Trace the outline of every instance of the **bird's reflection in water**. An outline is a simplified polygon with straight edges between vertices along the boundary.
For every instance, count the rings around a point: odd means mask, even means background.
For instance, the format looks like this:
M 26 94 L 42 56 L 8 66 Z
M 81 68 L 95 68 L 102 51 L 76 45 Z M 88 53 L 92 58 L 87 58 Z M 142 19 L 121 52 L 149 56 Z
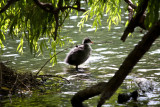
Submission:
M 87 80 L 91 78 L 92 77 L 90 71 L 89 73 L 89 68 L 83 68 L 79 67 L 78 70 L 78 71 L 73 67 L 71 68 L 66 68 L 66 71 L 64 71 L 70 75 L 67 77 L 67 80 L 83 80 L 86 79 L 84 80 L 88 79 Z
M 77 71 L 75 68 L 76 67 L 67 67 L 63 70 L 66 72 L 71 74 L 84 73 L 88 73 L 89 69 L 89 67 L 79 67 Z

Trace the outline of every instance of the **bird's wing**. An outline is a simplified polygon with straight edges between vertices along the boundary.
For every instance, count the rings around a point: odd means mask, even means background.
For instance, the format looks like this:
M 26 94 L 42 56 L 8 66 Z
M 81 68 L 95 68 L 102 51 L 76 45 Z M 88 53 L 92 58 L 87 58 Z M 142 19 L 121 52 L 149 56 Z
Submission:
M 79 45 L 81 46 L 76 47 L 71 50 L 69 55 L 72 60 L 75 60 L 84 53 L 84 49 L 83 46 Z
M 71 54 L 80 54 L 84 51 L 84 47 L 80 45 L 81 46 L 78 46 L 74 48 L 71 50 Z

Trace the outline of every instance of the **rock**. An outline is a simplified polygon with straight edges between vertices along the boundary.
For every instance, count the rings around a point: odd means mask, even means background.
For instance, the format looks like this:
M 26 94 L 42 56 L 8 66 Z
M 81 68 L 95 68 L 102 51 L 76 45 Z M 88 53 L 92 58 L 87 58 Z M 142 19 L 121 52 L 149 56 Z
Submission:
M 131 98 L 135 101 L 137 101 L 138 95 L 138 91 L 136 90 L 130 93 L 126 93 L 120 94 L 118 96 L 118 103 L 124 103 L 130 100 Z
M 140 89 L 143 93 L 148 92 L 152 92 L 153 90 L 155 85 L 153 80 L 149 80 L 145 78 L 135 78 L 134 81 L 139 88 L 139 91 Z

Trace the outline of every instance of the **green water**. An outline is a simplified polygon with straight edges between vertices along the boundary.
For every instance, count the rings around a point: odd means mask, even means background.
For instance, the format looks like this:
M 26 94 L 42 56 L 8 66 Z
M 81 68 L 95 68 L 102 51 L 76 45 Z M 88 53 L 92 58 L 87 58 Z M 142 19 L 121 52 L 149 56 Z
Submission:
M 124 44 L 120 39 L 124 30 L 125 21 L 127 20 L 127 14 L 124 13 L 122 17 L 121 23 L 117 26 L 113 26 L 109 32 L 106 22 L 106 16 L 105 14 L 102 21 L 103 25 L 98 28 L 97 32 L 94 32 L 95 28 L 91 28 L 92 20 L 88 21 L 84 26 L 84 27 L 80 33 L 77 24 L 81 18 L 77 16 L 72 15 L 65 23 L 61 34 L 72 38 L 75 45 L 80 44 L 84 37 L 90 37 L 94 44 L 92 44 L 92 54 L 88 60 L 83 64 L 79 66 L 83 71 L 83 72 L 78 73 L 74 71 L 74 66 L 70 66 L 64 63 L 65 56 L 66 56 L 69 50 L 65 51 L 57 56 L 58 60 L 57 65 L 53 66 L 49 63 L 43 68 L 41 74 L 54 75 L 59 75 L 65 78 L 71 82 L 67 83 L 66 81 L 58 86 L 54 86 L 55 78 L 51 78 L 47 84 L 50 84 L 50 87 L 46 88 L 44 93 L 39 92 L 35 91 L 31 94 L 30 92 L 23 92 L 27 95 L 19 96 L 13 96 L 1 101 L 1 105 L 5 107 L 15 106 L 24 107 L 71 107 L 70 100 L 74 94 L 80 90 L 102 81 L 108 81 L 114 74 L 118 69 L 128 54 L 141 39 L 141 38 L 145 32 L 141 33 L 140 32 L 141 29 L 137 28 L 133 34 L 133 36 L 128 37 L 126 42 Z M 123 84 L 112 98 L 103 105 L 103 107 L 114 106 L 152 106 L 160 106 L 160 78 L 160 39 L 158 39 L 147 53 L 134 68 L 131 73 L 127 77 Z M 4 52 L 1 56 L 1 61 L 10 61 L 9 64 L 11 67 L 19 71 L 32 72 L 37 72 L 49 58 L 49 57 L 46 51 L 43 56 L 35 56 L 31 55 L 26 43 L 24 47 L 24 54 L 20 55 L 16 52 L 16 48 L 19 41 L 15 39 L 13 40 L 6 40 L 5 45 Z M 117 96 L 119 93 L 126 92 L 133 90 L 135 86 L 132 82 L 132 80 L 137 77 L 138 78 L 147 78 L 148 80 L 152 79 L 157 84 L 152 92 L 145 96 L 139 98 L 137 102 L 130 101 L 124 104 L 117 104 Z M 90 107 L 96 107 L 97 101 L 98 103 L 99 95 L 93 98 L 84 102 Z M 66 45 L 62 48 L 58 48 L 57 52 L 63 49 L 71 45 Z

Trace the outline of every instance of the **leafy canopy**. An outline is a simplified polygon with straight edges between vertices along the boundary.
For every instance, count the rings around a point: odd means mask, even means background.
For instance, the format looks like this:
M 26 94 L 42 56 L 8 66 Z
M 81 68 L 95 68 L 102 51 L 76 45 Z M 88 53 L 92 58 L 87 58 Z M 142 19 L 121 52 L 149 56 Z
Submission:
M 65 20 L 69 17 L 70 13 L 75 12 L 83 11 L 84 12 L 83 16 L 84 16 L 78 24 L 79 27 L 82 28 L 84 23 L 89 19 L 94 19 L 92 28 L 93 27 L 97 27 L 96 28 L 100 25 L 101 25 L 101 19 L 105 13 L 108 17 L 106 20 L 110 29 L 112 24 L 113 24 L 117 25 L 121 20 L 121 16 L 122 8 L 120 8 L 122 1 L 124 4 L 124 1 L 120 0 L 90 0 L 85 3 L 82 4 L 81 0 L 3 0 L 0 4 L 0 45 L 2 50 L 4 48 L 3 41 L 5 41 L 6 37 L 6 36 L 10 35 L 13 39 L 13 37 L 17 37 L 20 39 L 20 43 L 17 47 L 17 51 L 21 53 L 23 53 L 23 47 L 24 41 L 28 41 L 27 42 L 30 48 L 31 53 L 39 53 L 37 52 L 43 53 L 43 49 L 48 49 L 51 57 L 55 55 L 56 53 L 56 46 L 63 46 L 66 39 L 67 38 L 63 35 L 59 35 L 59 34 L 62 29 L 63 24 Z M 159 18 L 160 3 L 159 0 L 149 0 L 149 3 L 147 9 L 145 23 L 148 28 L 152 26 Z M 81 5 L 85 5 L 86 9 L 81 9 Z M 141 2 L 141 0 L 137 2 L 137 7 Z M 137 0 L 132 0 L 135 4 Z M 50 51 L 54 51 L 53 55 Z M 136 11 L 140 8 L 133 10 Z M 126 6 L 127 8 L 127 3 Z M 88 9 L 86 8 L 89 7 Z

